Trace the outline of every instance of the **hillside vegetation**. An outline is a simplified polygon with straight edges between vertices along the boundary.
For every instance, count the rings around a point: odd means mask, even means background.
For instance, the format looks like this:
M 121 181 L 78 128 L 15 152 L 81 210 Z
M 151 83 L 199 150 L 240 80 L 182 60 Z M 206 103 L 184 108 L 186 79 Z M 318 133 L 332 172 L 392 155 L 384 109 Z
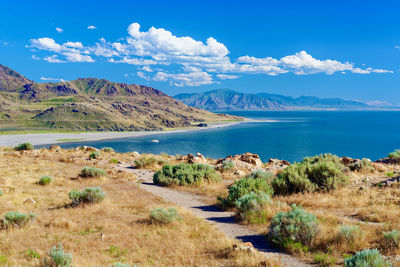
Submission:
M 239 118 L 223 114 L 216 114 L 186 105 L 176 100 L 160 91 L 150 87 L 137 85 L 111 82 L 104 79 L 88 78 L 82 78 L 71 81 L 55 83 L 36 83 L 5 66 L 0 65 L 0 130 L 42 130 L 46 129 L 71 131 L 125 131 L 148 130 L 160 130 L 166 128 L 188 127 L 201 122 L 207 122 L 231 120 L 235 120 Z

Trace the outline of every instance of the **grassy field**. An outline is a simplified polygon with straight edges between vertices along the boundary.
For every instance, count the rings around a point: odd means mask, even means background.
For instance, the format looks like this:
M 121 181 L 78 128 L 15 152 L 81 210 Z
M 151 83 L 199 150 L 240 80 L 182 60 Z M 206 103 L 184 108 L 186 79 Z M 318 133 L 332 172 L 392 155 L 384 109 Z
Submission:
M 138 188 L 135 177 L 128 173 L 117 171 L 112 168 L 116 161 L 131 161 L 135 159 L 130 153 L 120 154 L 112 152 L 102 152 L 98 158 L 89 160 L 90 151 L 76 150 L 68 150 L 50 151 L 45 149 L 19 152 L 5 148 L 0 150 L 0 189 L 3 194 L 0 198 L 0 213 L 1 219 L 7 212 L 16 211 L 25 213 L 32 212 L 37 218 L 26 226 L 0 230 L 0 264 L 8 266 L 42 266 L 44 259 L 51 248 L 61 243 L 65 252 L 71 254 L 74 266 L 110 266 L 117 262 L 142 266 L 259 266 L 266 259 L 256 254 L 233 250 L 234 241 L 227 238 L 202 220 L 176 207 L 180 218 L 168 225 L 155 224 L 150 220 L 149 213 L 154 208 L 171 206 L 158 198 Z M 81 190 L 88 187 L 101 187 L 105 194 L 105 199 L 101 203 L 80 205 L 76 207 L 71 206 L 68 194 L 73 189 Z M 79 173 L 84 166 L 97 167 L 106 170 L 106 176 L 98 178 L 80 178 Z M 37 184 L 41 176 L 51 176 L 51 182 L 46 185 Z

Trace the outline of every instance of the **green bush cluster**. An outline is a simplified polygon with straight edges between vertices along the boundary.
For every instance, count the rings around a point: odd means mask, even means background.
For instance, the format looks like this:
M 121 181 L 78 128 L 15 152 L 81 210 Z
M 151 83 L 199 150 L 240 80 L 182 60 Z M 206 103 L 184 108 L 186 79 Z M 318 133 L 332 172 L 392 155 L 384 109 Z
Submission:
M 52 180 L 53 179 L 49 176 L 43 176 L 39 179 L 38 184 L 44 186 L 49 184 Z
M 265 218 L 264 214 L 263 214 L 265 206 L 272 203 L 270 196 L 263 191 L 257 193 L 251 192 L 243 196 L 236 200 L 235 205 L 238 212 L 238 215 L 241 220 L 246 220 L 250 222 L 263 222 Z
M 29 213 L 27 214 L 16 211 L 12 211 L 5 214 L 4 218 L 2 221 L 2 228 L 18 227 L 22 227 L 26 225 L 27 223 L 36 218 L 36 215 L 32 213 Z
M 104 176 L 106 175 L 106 172 L 103 170 L 99 168 L 86 166 L 87 167 L 83 167 L 81 171 L 80 176 L 84 178 L 92 178 Z
M 396 230 L 391 230 L 393 231 L 384 232 L 383 234 L 383 238 L 384 242 L 383 245 L 384 249 L 389 250 L 395 250 L 399 248 L 400 242 L 400 235 L 398 231 Z
M 105 194 L 100 187 L 94 187 L 92 188 L 85 188 L 83 191 L 73 190 L 69 193 L 69 198 L 72 202 L 74 205 L 78 205 L 82 203 L 98 203 L 104 200 L 105 196 Z
M 117 164 L 120 162 L 116 159 L 110 159 L 110 161 L 109 162 L 113 164 Z
M 363 233 L 362 232 L 358 226 L 350 225 L 344 225 L 340 227 L 339 236 L 341 240 L 345 240 L 346 242 L 350 244 L 354 244 L 359 238 L 361 238 Z
M 291 207 L 291 211 L 287 212 L 280 212 L 274 216 L 271 222 L 270 227 L 269 235 L 273 242 L 280 246 L 285 248 L 296 243 L 299 243 L 306 246 L 310 245 L 318 232 L 318 227 L 319 223 L 315 215 L 305 212 L 302 208 L 292 205 Z
M 222 170 L 224 171 L 228 171 L 232 170 L 235 166 L 234 162 L 230 160 L 224 160 L 222 163 Z
M 273 175 L 269 173 L 265 172 L 255 172 L 241 179 L 237 180 L 234 184 L 229 187 L 228 191 L 228 195 L 224 198 L 218 196 L 218 201 L 221 206 L 225 208 L 234 207 L 237 200 L 241 197 L 252 192 L 256 193 L 263 192 L 269 196 L 273 196 L 273 190 L 270 185 L 270 180 L 272 179 Z
M 59 244 L 59 247 L 55 246 L 48 252 L 48 256 L 50 256 L 44 259 L 44 266 L 49 267 L 68 267 L 72 266 L 72 255 L 64 252 L 62 244 Z
M 375 169 L 372 164 L 371 160 L 364 158 L 360 160 L 348 165 L 348 166 L 351 171 L 355 171 L 359 172 L 366 171 L 373 172 Z
M 143 157 L 134 161 L 135 165 L 135 167 L 139 169 L 142 168 L 150 167 L 156 165 L 154 164 L 162 165 L 166 164 L 169 162 L 163 159 L 158 159 L 154 157 Z
M 156 184 L 168 186 L 173 184 L 180 185 L 188 185 L 195 184 L 199 185 L 205 182 L 217 182 L 221 180 L 220 174 L 215 171 L 213 167 L 203 164 L 195 164 L 179 163 L 181 164 L 173 165 L 169 164 L 164 166 L 161 170 L 155 173 L 153 177 L 153 182 Z
M 377 249 L 364 249 L 364 250 L 357 252 L 351 257 L 345 259 L 344 265 L 347 267 L 391 267 L 392 263 L 384 258 L 379 252 Z
M 0 192 L 0 198 L 3 194 L 3 191 L 1 189 Z
M 102 146 L 101 151 L 106 152 L 114 152 L 114 149 L 110 147 L 103 147 Z
M 100 156 L 100 152 L 98 151 L 93 151 L 95 152 L 91 152 L 89 155 L 89 158 L 92 159 L 98 159 Z
M 159 208 L 153 209 L 150 213 L 150 218 L 153 222 L 161 224 L 168 224 L 179 218 L 178 212 L 173 208 L 169 208 L 167 211 L 165 208 L 161 207 Z
M 272 185 L 275 192 L 279 194 L 289 194 L 302 192 L 325 191 L 333 190 L 348 183 L 348 178 L 343 171 L 345 168 L 337 156 L 330 154 L 325 154 L 317 156 L 304 158 L 302 161 L 291 165 L 279 174 L 277 178 L 273 180 Z
M 396 163 L 400 163 L 400 150 L 398 149 L 396 149 L 396 150 L 388 154 L 388 157 L 391 162 Z
M 30 143 L 25 142 L 25 143 L 18 144 L 18 145 L 13 148 L 17 151 L 33 150 L 34 148 L 34 146 Z

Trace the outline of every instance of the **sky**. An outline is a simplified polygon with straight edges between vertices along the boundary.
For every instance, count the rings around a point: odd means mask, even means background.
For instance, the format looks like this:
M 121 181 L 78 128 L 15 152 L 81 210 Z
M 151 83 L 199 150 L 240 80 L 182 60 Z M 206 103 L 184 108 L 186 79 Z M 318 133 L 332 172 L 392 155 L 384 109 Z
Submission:
M 266 92 L 295 96 L 337 97 L 374 103 L 400 105 L 400 22 L 398 18 L 400 3 L 393 1 L 284 1 L 225 0 L 179 1 L 175 0 L 163 1 L 120 1 L 83 0 L 35 1 L 2 0 L 0 15 L 0 64 L 6 65 L 37 82 L 52 82 L 72 80 L 81 77 L 103 78 L 116 82 L 132 83 L 150 86 L 169 94 L 203 92 L 220 88 L 226 88 L 248 93 Z

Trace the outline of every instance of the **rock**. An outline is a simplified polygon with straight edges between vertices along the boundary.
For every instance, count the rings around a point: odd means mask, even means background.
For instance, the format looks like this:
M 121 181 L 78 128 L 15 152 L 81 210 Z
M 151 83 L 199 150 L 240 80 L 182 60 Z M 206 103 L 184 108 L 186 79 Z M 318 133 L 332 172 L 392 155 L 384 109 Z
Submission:
M 27 204 L 36 204 L 37 203 L 34 199 L 30 197 L 30 198 L 27 199 L 22 203 Z
M 233 173 L 233 174 L 238 176 L 241 177 L 245 176 L 247 174 L 245 172 L 241 170 L 238 170 Z
M 349 158 L 351 157 L 341 157 L 340 160 L 343 165 L 347 166 L 360 160 Z
M 61 150 L 61 147 L 57 145 L 52 145 L 49 147 L 49 151 L 58 152 Z
M 250 253 L 254 253 L 256 252 L 251 242 L 247 242 L 239 245 L 235 244 L 233 246 L 234 250 L 239 251 L 245 251 Z
M 87 146 L 80 146 L 82 147 L 78 147 L 75 149 L 76 151 L 81 150 L 87 152 L 91 152 L 98 151 L 98 149 L 93 147 Z
M 140 155 L 141 154 L 136 151 L 134 151 L 133 153 L 132 151 L 132 156 L 135 157 L 139 157 Z
M 227 160 L 232 161 L 237 169 L 247 169 L 262 168 L 263 164 L 261 160 L 257 154 L 248 153 L 244 153 L 246 154 L 231 156 L 230 154 L 227 158 L 217 160 L 216 164 L 222 164 L 223 161 Z
M 188 153 L 187 158 L 188 163 L 192 164 L 195 163 L 201 164 L 205 164 L 207 163 L 207 159 L 200 153 L 197 153 L 196 156 L 192 155 L 193 154 L 189 154 Z

